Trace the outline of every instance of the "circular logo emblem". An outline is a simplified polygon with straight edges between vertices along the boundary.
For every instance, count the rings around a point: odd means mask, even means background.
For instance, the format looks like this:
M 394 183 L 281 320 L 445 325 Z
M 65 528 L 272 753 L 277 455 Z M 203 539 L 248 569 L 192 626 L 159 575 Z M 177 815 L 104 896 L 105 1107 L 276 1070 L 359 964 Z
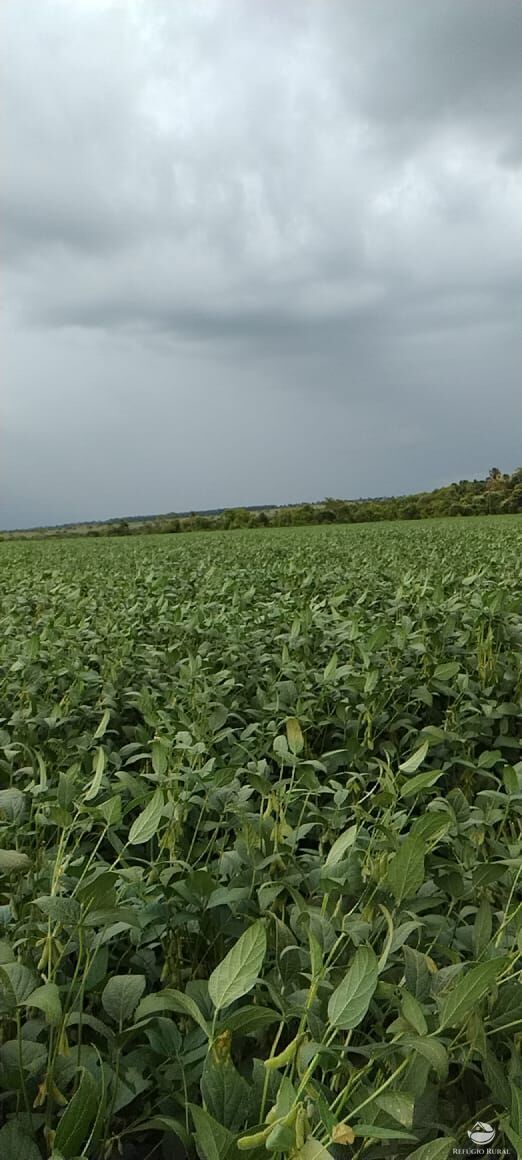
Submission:
M 494 1140 L 497 1131 L 489 1124 L 478 1121 L 471 1130 L 468 1130 L 468 1136 L 474 1144 L 481 1145 L 486 1145 L 490 1143 Z

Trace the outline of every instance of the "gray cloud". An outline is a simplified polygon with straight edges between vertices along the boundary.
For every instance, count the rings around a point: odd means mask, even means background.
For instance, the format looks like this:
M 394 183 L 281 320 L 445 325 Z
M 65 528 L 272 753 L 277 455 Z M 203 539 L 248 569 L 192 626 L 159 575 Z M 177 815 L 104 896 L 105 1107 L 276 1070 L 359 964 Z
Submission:
M 7 375 L 4 428 L 4 523 L 46 521 L 130 511 L 413 489 L 517 459 L 520 275 L 520 42 L 522 9 L 517 0 L 374 0 L 284 1 L 209 0 L 203 5 L 146 0 L 5 0 L 1 17 L 5 161 L 0 186 Z M 453 413 L 452 429 L 441 405 L 446 396 Z M 137 451 L 147 471 L 132 474 Z M 168 455 L 168 430 L 176 445 L 176 456 Z M 197 471 L 188 452 L 197 446 Z
M 522 32 L 522 12 L 519 4 L 510 0 L 501 0 L 493 6 L 485 0 L 439 0 L 418 5 L 414 0 L 369 0 L 350 11 L 348 5 L 337 9 L 348 33 L 354 31 L 360 59 L 357 86 L 359 102 L 373 124 L 384 125 L 394 138 L 409 129 L 416 129 L 416 135 L 438 134 L 447 126 L 452 132 L 456 125 L 476 133 L 483 143 L 485 132 L 497 149 L 506 142 L 520 142 L 515 111 L 520 94 L 519 45 Z

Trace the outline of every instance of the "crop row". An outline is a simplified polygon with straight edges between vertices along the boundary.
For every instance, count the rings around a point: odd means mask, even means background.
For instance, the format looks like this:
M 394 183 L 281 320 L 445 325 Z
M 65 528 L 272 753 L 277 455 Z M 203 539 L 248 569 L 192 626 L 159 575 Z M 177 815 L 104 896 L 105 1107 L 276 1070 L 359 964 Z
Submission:
M 522 520 L 512 519 L 262 531 L 105 541 L 5 543 L 1 546 L 0 897 L 0 1150 L 7 1159 L 200 1156 L 202 1160 L 232 1160 L 246 1150 L 257 1160 L 271 1152 L 309 1160 L 348 1157 L 443 1160 L 468 1143 L 467 1132 L 477 1119 L 492 1124 L 509 1156 L 522 1150 L 522 928 L 521 875 Z

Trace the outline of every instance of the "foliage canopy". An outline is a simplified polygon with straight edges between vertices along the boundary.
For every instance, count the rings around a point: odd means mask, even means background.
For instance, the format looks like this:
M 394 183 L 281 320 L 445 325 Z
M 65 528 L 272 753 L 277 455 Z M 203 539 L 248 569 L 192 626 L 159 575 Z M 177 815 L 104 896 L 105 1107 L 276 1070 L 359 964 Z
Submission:
M 445 1159 L 478 1117 L 494 1124 L 513 1157 L 522 1149 L 521 847 L 522 775 L 519 741 L 522 651 L 521 522 L 485 519 L 185 537 L 3 544 L 0 551 L 2 716 L 0 733 L 0 1151 L 5 1160 L 196 1154 L 203 1160 L 233 1160 L 247 1150 L 258 1160 L 270 1152 L 311 1160 L 337 1157 Z

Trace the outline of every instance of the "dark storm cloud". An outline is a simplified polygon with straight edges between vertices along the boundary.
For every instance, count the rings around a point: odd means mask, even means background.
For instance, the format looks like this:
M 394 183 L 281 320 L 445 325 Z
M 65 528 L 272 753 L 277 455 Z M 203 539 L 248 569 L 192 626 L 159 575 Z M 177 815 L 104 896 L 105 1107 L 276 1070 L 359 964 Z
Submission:
M 79 446 L 73 415 L 82 414 L 84 432 L 102 410 L 113 432 L 123 407 L 129 446 L 139 446 L 146 397 L 152 393 L 168 424 L 192 431 L 207 466 L 193 478 L 186 438 L 165 475 L 152 450 L 140 510 L 180 506 L 171 490 L 186 492 L 185 506 L 330 493 L 398 490 L 490 467 L 480 459 L 517 459 L 515 425 L 519 417 L 517 317 L 520 301 L 520 135 L 522 7 L 517 0 L 284 0 L 206 0 L 205 4 L 159 0 L 5 0 L 1 15 L 4 160 L 0 184 L 1 243 L 4 274 L 4 325 L 9 360 L 4 426 L 10 438 L 10 511 L 37 510 L 31 466 L 21 483 L 21 454 L 43 467 L 41 442 L 47 431 L 54 461 L 75 479 L 66 498 L 49 484 L 46 519 L 70 509 L 75 514 L 134 508 L 131 460 L 120 446 L 91 476 L 92 447 Z M 266 453 L 255 467 L 252 455 L 229 476 L 223 465 L 242 429 L 229 413 L 242 406 L 246 428 L 275 445 L 273 429 L 260 416 L 277 395 L 279 415 L 301 423 L 300 449 L 283 454 L 277 494 L 266 495 Z M 314 397 L 325 395 L 346 436 L 338 457 L 331 452 L 332 432 L 325 427 L 319 446 Z M 441 455 L 440 409 L 433 407 L 433 390 L 443 395 L 450 380 L 456 428 Z M 504 440 L 483 400 L 493 376 L 500 405 L 512 418 Z M 474 399 L 480 401 L 478 426 L 464 423 Z M 365 457 L 380 447 L 372 487 Z M 410 476 L 400 457 L 405 444 L 412 450 Z M 44 399 L 57 390 L 52 425 Z
M 417 136 L 429 131 L 438 134 L 446 126 L 453 130 L 456 123 L 478 133 L 482 141 L 485 132 L 490 134 L 496 147 L 521 142 L 516 110 L 520 97 L 519 45 L 522 34 L 522 7 L 514 0 L 499 0 L 494 5 L 485 0 L 440 0 L 424 3 L 369 0 L 364 4 L 337 9 L 345 23 L 345 33 L 353 31 L 360 51 L 356 87 L 359 105 L 374 124 L 384 124 L 394 137 L 405 128 L 416 129 Z

